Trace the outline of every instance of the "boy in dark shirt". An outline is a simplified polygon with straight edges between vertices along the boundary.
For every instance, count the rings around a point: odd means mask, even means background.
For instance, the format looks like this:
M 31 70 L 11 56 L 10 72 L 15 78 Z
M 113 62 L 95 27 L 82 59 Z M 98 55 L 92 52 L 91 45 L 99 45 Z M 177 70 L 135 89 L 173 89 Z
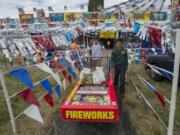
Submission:
M 115 72 L 114 77 L 114 84 L 116 88 L 116 91 L 119 92 L 120 92 L 120 96 L 123 97 L 124 97 L 125 91 L 125 74 L 128 68 L 128 54 L 126 49 L 124 48 L 123 47 L 123 40 L 121 39 L 119 39 L 116 44 L 116 46 L 113 50 L 111 56 L 111 65 L 113 70 L 112 71 L 114 74 Z

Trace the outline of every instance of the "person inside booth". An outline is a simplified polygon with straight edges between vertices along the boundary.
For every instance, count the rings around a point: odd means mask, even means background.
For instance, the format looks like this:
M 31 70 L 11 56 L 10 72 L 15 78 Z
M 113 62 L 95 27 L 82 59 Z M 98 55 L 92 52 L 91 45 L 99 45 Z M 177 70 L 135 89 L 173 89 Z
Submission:
M 105 47 L 101 45 L 98 40 L 94 40 L 93 45 L 92 43 L 91 50 L 92 61 L 92 65 L 95 69 L 95 67 L 100 67 L 101 65 L 102 51 L 104 48 Z
M 74 40 L 72 44 L 71 45 L 71 49 L 74 51 L 78 51 L 78 47 L 77 40 Z

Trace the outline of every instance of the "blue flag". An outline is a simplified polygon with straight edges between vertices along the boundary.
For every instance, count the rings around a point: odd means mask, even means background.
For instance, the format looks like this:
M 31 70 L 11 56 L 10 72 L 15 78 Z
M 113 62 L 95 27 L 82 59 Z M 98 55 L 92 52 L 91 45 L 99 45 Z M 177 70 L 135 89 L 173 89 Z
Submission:
M 58 61 L 66 67 L 69 67 L 69 65 L 65 59 L 64 58 L 60 58 L 62 59 L 58 59 L 60 60 Z
M 61 96 L 60 87 L 61 86 L 57 85 L 55 87 L 56 92 L 59 97 Z
M 68 67 L 68 70 L 70 74 L 75 78 L 73 79 L 77 79 L 76 75 L 72 68 L 70 67 Z
M 42 87 L 46 90 L 52 95 L 53 95 L 52 87 L 51 86 L 48 80 L 49 79 L 44 79 L 46 80 L 42 80 L 40 83 Z
M 33 89 L 34 88 L 33 83 L 29 75 L 28 71 L 24 68 L 22 68 L 14 70 L 9 73 L 10 75 L 11 76 L 18 80 L 24 84 L 28 87 Z
M 160 69 L 158 69 L 163 75 L 164 77 L 170 80 L 174 79 L 173 78 L 172 74 L 164 70 Z
M 152 91 L 156 94 L 162 106 L 165 107 L 165 102 L 164 98 L 160 93 L 155 87 L 145 80 L 143 79 L 144 84 Z

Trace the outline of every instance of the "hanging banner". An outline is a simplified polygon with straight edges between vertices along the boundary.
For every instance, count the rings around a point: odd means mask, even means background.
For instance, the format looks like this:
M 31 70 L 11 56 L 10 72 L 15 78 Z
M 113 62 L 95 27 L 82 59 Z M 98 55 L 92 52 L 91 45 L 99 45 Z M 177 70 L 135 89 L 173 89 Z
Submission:
M 163 21 L 167 20 L 167 12 L 151 12 L 150 16 L 150 20 L 157 21 Z
M 64 13 L 50 13 L 49 16 L 50 21 L 53 22 L 60 22 L 64 21 Z
M 24 24 L 32 24 L 33 22 L 33 14 L 19 14 L 19 18 L 21 23 Z
M 101 31 L 100 34 L 100 38 L 107 38 L 114 39 L 115 37 L 115 31 Z
M 140 21 L 149 21 L 150 19 L 150 12 L 147 12 L 138 11 L 134 12 L 125 12 L 126 19 L 127 18 L 131 19 L 131 21 L 135 21 L 133 20 Z

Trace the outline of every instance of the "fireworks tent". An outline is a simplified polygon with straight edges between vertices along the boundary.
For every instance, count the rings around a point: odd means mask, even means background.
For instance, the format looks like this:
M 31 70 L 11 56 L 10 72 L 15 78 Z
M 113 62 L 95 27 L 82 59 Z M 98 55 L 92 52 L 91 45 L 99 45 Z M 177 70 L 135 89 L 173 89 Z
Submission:
M 55 89 L 57 95 L 61 96 L 61 91 L 62 89 L 66 90 L 66 84 L 75 85 L 62 105 L 61 103 L 59 110 L 60 116 L 65 120 L 73 121 L 100 122 L 118 122 L 119 118 L 119 109 L 117 101 L 112 77 L 109 73 L 104 71 L 103 68 L 99 67 L 92 71 L 87 65 L 88 65 L 87 57 L 89 57 L 88 47 L 90 47 L 92 39 L 98 39 L 103 46 L 107 49 L 113 49 L 116 41 L 120 38 L 124 38 L 125 42 L 124 46 L 127 48 L 129 55 L 129 64 L 133 63 L 137 64 L 145 62 L 149 54 L 160 55 L 162 54 L 175 52 L 175 33 L 168 21 L 168 12 L 154 12 L 147 11 L 145 12 L 98 12 L 50 13 L 47 21 L 41 23 L 36 20 L 32 14 L 23 14 L 19 17 L 20 22 L 15 19 L 9 20 L 9 22 L 1 20 L 0 39 L 1 54 L 6 62 L 6 64 L 1 66 L 13 77 L 25 85 L 28 88 L 12 96 L 19 96 L 32 105 L 24 113 L 28 116 L 42 123 L 43 123 L 42 117 L 33 117 L 29 110 L 38 109 L 38 102 L 32 91 L 37 84 L 32 82 L 31 77 L 28 73 L 26 68 L 29 67 L 34 66 L 51 75 L 56 82 Z M 46 90 L 47 94 L 43 97 L 52 108 L 54 106 L 52 88 L 49 84 L 48 79 L 38 81 L 41 86 Z M 71 50 L 71 44 L 75 39 L 78 41 L 79 49 L 77 52 Z M 110 67 L 110 59 L 108 59 L 108 70 Z M 65 79 L 62 81 L 60 77 L 62 75 Z M 100 74 L 97 78 L 96 74 Z M 25 97 L 33 97 L 34 98 L 27 98 Z

